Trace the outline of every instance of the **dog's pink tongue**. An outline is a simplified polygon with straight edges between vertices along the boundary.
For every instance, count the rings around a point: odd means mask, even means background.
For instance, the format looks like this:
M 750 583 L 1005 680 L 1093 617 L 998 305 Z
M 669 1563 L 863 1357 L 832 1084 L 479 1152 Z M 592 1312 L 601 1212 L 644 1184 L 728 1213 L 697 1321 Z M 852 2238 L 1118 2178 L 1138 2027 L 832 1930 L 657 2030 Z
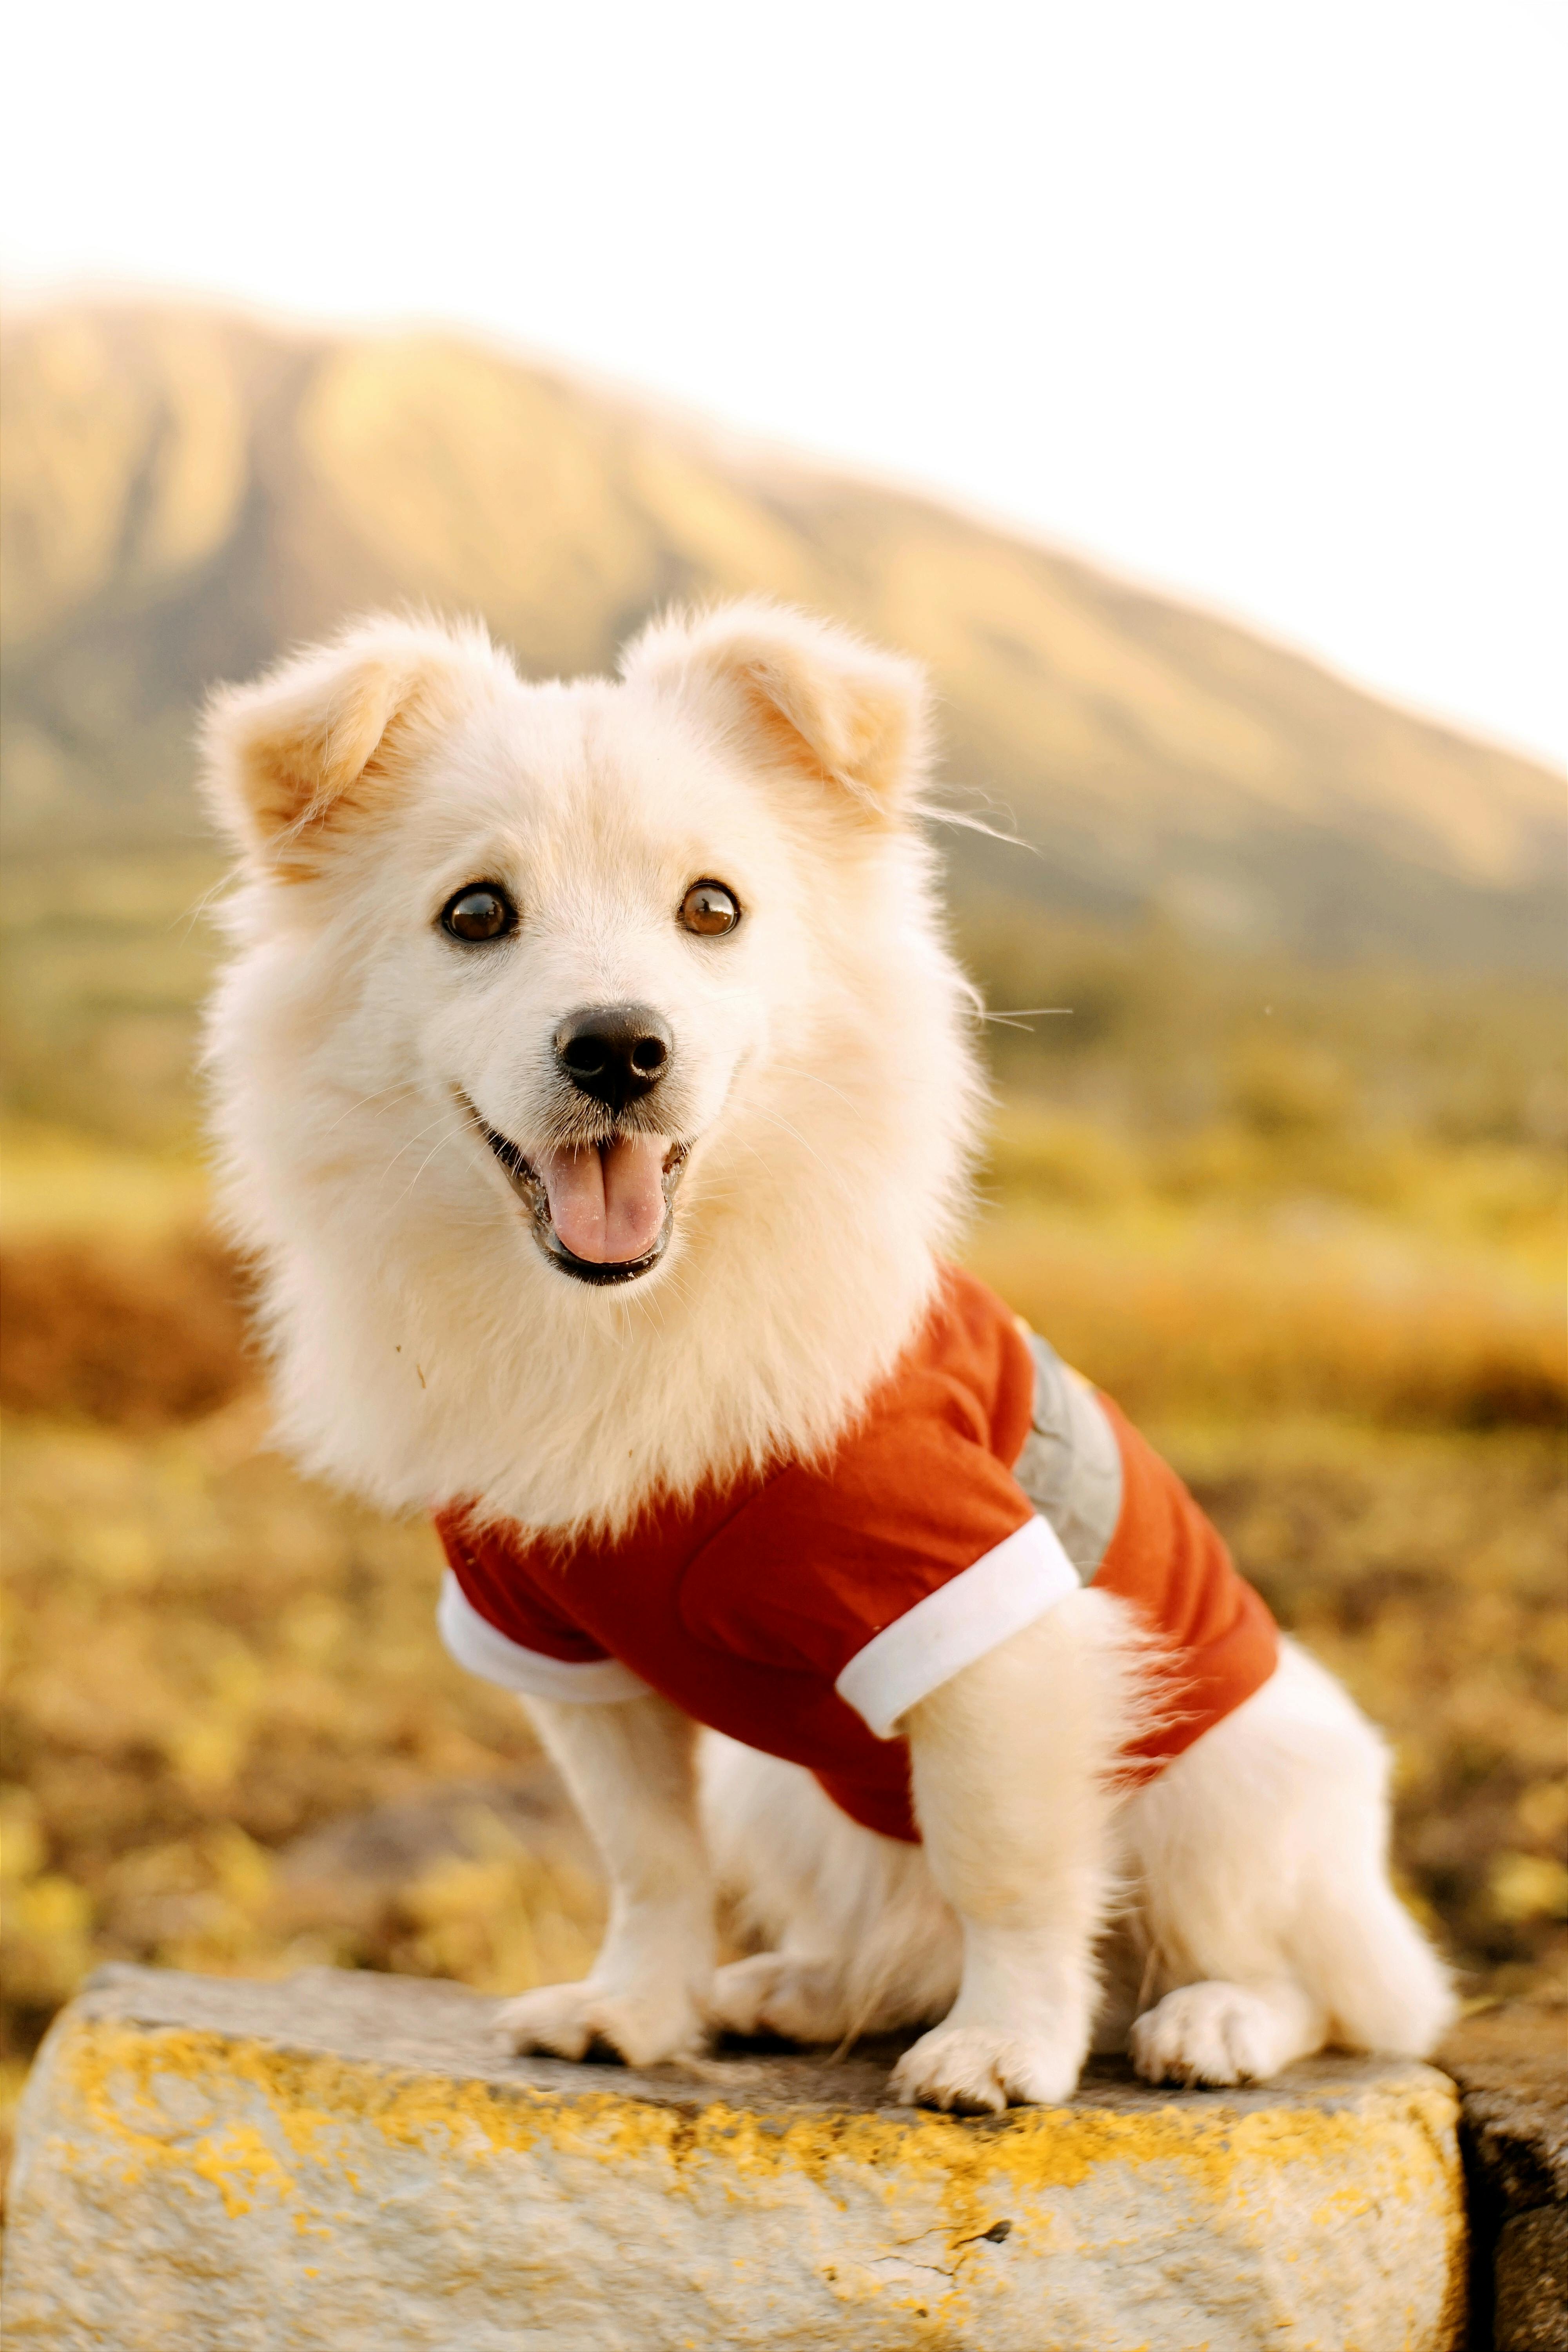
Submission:
M 607 1146 L 542 1154 L 537 1164 L 547 1194 L 553 1227 L 563 1244 L 576 1256 L 596 1263 L 617 1264 L 646 1256 L 657 1241 L 666 1214 L 661 1178 L 668 1139 L 642 1134 L 620 1139 Z

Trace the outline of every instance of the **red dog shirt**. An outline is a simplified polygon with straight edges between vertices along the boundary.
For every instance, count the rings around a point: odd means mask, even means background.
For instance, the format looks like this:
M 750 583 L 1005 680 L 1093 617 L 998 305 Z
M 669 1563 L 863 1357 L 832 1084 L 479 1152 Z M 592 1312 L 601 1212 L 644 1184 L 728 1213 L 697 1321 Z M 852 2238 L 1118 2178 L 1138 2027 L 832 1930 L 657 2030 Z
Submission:
M 1131 1602 L 1162 1643 L 1173 1671 L 1159 1724 L 1128 1760 L 1146 1773 L 1178 1753 L 1268 1680 L 1278 1656 L 1274 1624 L 1184 1486 L 1109 1402 L 1095 1396 L 973 1276 L 945 1267 L 939 1297 L 918 1339 L 827 1461 L 798 1463 L 647 1511 L 621 1538 L 560 1544 L 515 1527 L 478 1527 L 458 1505 L 436 1518 L 449 1564 L 438 1619 L 449 1652 L 472 1672 L 528 1695 L 595 1703 L 658 1690 L 699 1722 L 811 1769 L 835 1802 L 863 1825 L 896 1839 L 917 1840 L 900 1719 L 921 1698 L 1089 1580 Z

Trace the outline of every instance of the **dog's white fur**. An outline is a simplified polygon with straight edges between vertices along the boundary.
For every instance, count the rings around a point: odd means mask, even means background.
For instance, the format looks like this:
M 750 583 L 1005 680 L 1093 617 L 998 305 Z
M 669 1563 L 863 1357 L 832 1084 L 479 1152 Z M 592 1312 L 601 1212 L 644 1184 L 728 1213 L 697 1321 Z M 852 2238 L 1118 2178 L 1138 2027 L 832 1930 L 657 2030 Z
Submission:
M 483 1514 L 558 1530 L 624 1528 L 647 1496 L 829 1445 L 914 1331 L 959 1214 L 980 1102 L 967 985 L 943 947 L 920 820 L 928 720 L 914 667 L 801 615 L 756 603 L 654 625 L 627 650 L 618 679 L 529 686 L 479 630 L 377 619 L 213 704 L 205 733 L 209 793 L 244 855 L 228 916 L 237 949 L 213 1010 L 210 1050 L 231 1220 L 260 1265 L 283 1430 L 304 1464 L 395 1509 L 475 1498 Z M 906 1719 L 923 1846 L 884 1841 L 839 1814 L 806 1772 L 695 1731 L 663 1700 L 529 1704 L 604 1853 L 614 1890 L 609 1931 L 588 1980 L 521 1995 L 506 2012 L 514 2043 L 578 2054 L 598 2039 L 641 2064 L 688 2051 L 710 2024 L 833 2042 L 858 2031 L 930 2022 L 894 2076 L 900 2097 L 974 2108 L 1068 2096 L 1095 2033 L 1158 2081 L 1258 2080 L 1325 2042 L 1420 2053 L 1450 2013 L 1444 1976 L 1387 1886 L 1384 1751 L 1335 1684 L 1290 1644 L 1273 1680 L 1144 1789 L 1119 1794 L 1115 1761 L 1143 1702 L 1147 1644 L 1120 1603 L 1090 1588 L 948 1682 Z M 663 1261 L 626 1288 L 587 1288 L 551 1265 L 467 1106 L 527 1152 L 560 1140 L 564 1114 L 549 1041 L 568 1010 L 622 1000 L 655 1004 L 679 1040 L 658 1117 L 690 1149 Z M 516 937 L 473 952 L 441 934 L 437 918 L 454 891 L 482 879 L 508 883 L 523 913 Z M 733 937 L 693 940 L 674 916 L 691 882 L 721 878 L 745 908 Z M 713 1878 L 732 1891 L 766 1950 L 714 1971 Z

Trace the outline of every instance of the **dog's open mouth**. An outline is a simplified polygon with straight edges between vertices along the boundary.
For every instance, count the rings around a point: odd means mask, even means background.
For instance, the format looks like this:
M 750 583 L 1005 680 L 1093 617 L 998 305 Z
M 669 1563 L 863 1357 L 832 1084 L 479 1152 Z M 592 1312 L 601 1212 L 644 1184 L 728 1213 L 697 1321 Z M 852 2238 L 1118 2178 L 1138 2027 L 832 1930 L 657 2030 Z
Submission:
M 603 1143 L 552 1150 L 531 1160 L 509 1138 L 489 1126 L 465 1097 L 466 1108 L 531 1217 L 535 1237 L 553 1265 L 578 1280 L 596 1286 L 625 1284 L 647 1272 L 664 1255 L 671 1232 L 673 1198 L 690 1146 L 658 1135 L 626 1131 Z

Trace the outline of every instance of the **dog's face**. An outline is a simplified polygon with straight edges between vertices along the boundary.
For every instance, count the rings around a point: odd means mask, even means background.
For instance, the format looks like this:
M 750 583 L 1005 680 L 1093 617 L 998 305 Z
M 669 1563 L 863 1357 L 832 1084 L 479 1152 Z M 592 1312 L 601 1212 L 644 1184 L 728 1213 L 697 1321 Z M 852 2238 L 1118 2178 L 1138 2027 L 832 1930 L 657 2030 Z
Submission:
M 376 893 L 395 875 L 405 888 L 399 938 L 386 971 L 430 1097 L 457 1105 L 478 1153 L 511 1192 L 543 1262 L 554 1275 L 598 1287 L 642 1281 L 663 1258 L 677 1227 L 679 1188 L 690 1157 L 721 1118 L 740 1076 L 768 1056 L 774 1009 L 805 950 L 784 839 L 765 793 L 654 698 L 626 688 L 541 698 L 523 692 L 431 752 L 420 793 L 384 835 Z
M 925 954 L 926 911 L 900 907 L 900 844 L 921 770 L 924 701 L 910 667 L 795 615 L 743 606 L 694 624 L 657 626 L 629 654 L 620 681 L 529 687 L 478 636 L 373 622 L 335 647 L 219 700 L 209 724 L 209 770 L 219 807 L 247 851 L 272 1000 L 289 999 L 302 1083 L 346 1106 L 324 1149 L 382 1152 L 365 1196 L 421 1187 L 420 1213 L 458 1222 L 501 1216 L 525 1236 L 541 1278 L 593 1293 L 647 1285 L 679 1251 L 687 1201 L 716 1141 L 730 1140 L 729 1174 L 709 1186 L 709 1210 L 721 1215 L 737 1152 L 755 1155 L 793 1121 L 784 1097 L 805 1085 L 829 1093 L 863 1052 L 897 1058 L 896 1039 L 858 1034 L 898 1014 L 880 996 L 909 921 L 911 952 Z

